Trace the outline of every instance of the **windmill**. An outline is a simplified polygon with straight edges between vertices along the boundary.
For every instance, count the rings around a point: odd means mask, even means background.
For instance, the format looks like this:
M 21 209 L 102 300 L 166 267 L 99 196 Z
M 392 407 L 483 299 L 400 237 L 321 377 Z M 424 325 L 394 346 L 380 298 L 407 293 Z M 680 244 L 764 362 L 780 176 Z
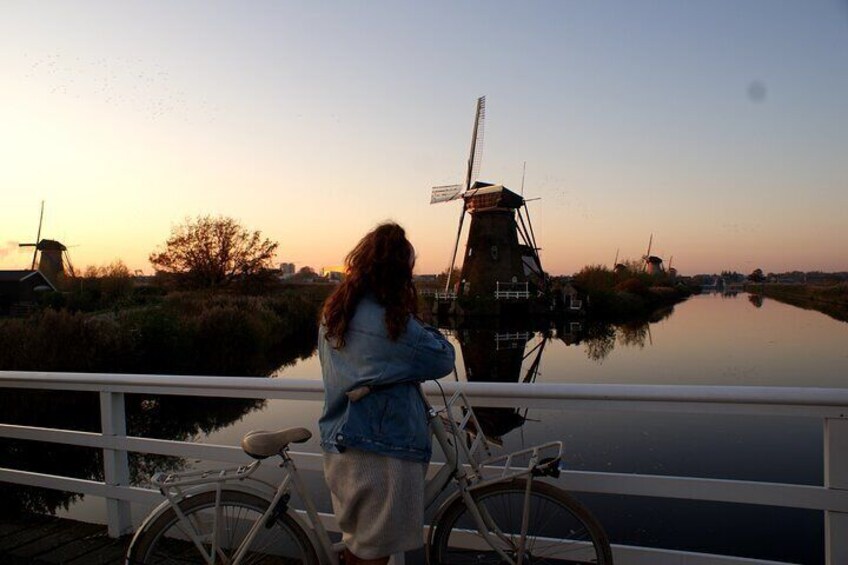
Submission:
M 19 247 L 34 247 L 33 256 L 30 270 L 35 270 L 36 260 L 40 251 L 40 258 L 38 262 L 38 269 L 51 283 L 55 284 L 60 276 L 68 275 L 75 276 L 74 271 L 67 248 L 64 244 L 55 240 L 41 239 L 44 210 L 44 203 L 42 200 L 40 216 L 36 239 L 34 243 L 19 243 Z
M 464 184 L 433 187 L 431 197 L 431 204 L 446 202 L 462 198 L 463 202 L 445 288 L 446 293 L 451 290 L 451 278 L 460 241 L 466 213 L 471 217 L 460 278 L 456 296 L 467 298 L 474 297 L 524 299 L 535 298 L 536 292 L 530 292 L 530 285 L 547 293 L 548 287 L 547 277 L 542 269 L 534 232 L 524 197 L 501 185 L 476 181 L 481 161 L 486 104 L 485 97 L 479 97 L 477 105 Z
M 629 269 L 627 265 L 618 261 L 619 257 L 619 251 L 621 249 L 617 248 L 614 260 L 612 264 L 613 265 L 612 270 L 613 274 L 617 277 L 621 277 L 625 276 Z
M 650 275 L 656 276 L 662 274 L 664 271 L 662 258 L 651 255 L 651 251 L 653 234 L 651 234 L 647 250 L 643 258 L 643 271 L 646 271 Z

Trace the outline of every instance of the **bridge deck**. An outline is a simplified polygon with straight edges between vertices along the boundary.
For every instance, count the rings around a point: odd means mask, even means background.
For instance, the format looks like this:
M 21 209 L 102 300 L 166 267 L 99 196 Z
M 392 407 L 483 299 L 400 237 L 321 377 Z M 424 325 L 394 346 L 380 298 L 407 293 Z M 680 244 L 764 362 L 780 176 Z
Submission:
M 105 526 L 80 522 L 68 519 L 29 514 L 15 519 L 3 518 L 0 522 L 0 562 L 7 565 L 82 564 L 102 565 L 123 563 L 125 552 L 131 538 L 127 536 L 116 540 L 108 537 Z

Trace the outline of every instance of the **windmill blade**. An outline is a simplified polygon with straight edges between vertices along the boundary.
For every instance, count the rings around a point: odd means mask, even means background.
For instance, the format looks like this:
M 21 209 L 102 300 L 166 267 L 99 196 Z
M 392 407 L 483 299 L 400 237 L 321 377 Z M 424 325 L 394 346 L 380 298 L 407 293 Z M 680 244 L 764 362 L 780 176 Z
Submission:
M 525 182 L 526 170 L 526 161 L 524 161 L 523 164 L 522 174 L 521 187 L 521 196 L 523 196 Z
M 67 264 L 68 268 L 69 275 L 72 277 L 76 277 L 76 272 L 71 261 L 71 259 L 68 251 L 66 246 L 64 252 L 65 260 Z
M 450 288 L 453 271 L 462 230 L 465 214 L 465 202 L 463 202 L 463 207 L 460 213 L 457 235 L 455 245 L 453 249 L 451 261 L 449 265 L 446 278 L 445 291 L 446 293 L 450 291 Z
M 482 157 L 482 146 L 484 129 L 485 113 L 485 95 L 477 99 L 477 106 L 468 163 L 465 186 L 467 191 L 471 187 L 473 180 L 475 180 L 478 174 Z
M 619 251 L 621 249 L 617 248 L 614 261 L 613 264 L 613 268 L 614 270 L 618 263 Z
M 649 242 L 645 256 L 646 258 L 650 257 L 650 253 L 651 251 L 653 234 L 651 233 L 649 240 Z
M 430 204 L 445 202 L 454 200 L 460 197 L 463 187 L 464 186 L 456 184 L 458 185 L 452 185 L 438 186 L 432 188 Z
M 40 241 L 40 235 L 42 227 L 44 207 L 44 201 L 41 202 L 41 207 L 39 223 L 36 240 L 35 241 L 36 245 L 34 249 L 32 261 L 31 270 L 35 270 L 36 257 L 38 249 L 37 246 Z

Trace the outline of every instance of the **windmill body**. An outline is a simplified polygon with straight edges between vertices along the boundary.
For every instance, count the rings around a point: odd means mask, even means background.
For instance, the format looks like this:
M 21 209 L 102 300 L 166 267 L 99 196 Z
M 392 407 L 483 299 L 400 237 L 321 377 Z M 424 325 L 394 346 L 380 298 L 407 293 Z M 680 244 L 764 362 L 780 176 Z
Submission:
M 466 210 L 471 219 L 461 271 L 461 282 L 457 295 L 467 297 L 493 297 L 503 285 L 504 290 L 513 288 L 520 293 L 523 285 L 529 281 L 525 268 L 525 260 L 535 262 L 535 257 L 528 247 L 519 243 L 516 215 L 520 207 L 524 205 L 524 198 L 502 186 L 477 183 L 465 197 Z
M 55 284 L 59 277 L 64 275 L 65 271 L 63 258 L 64 254 L 67 251 L 67 247 L 58 241 L 52 240 L 42 239 L 38 244 L 37 248 L 40 253 L 40 257 L 38 270 L 47 278 Z
M 645 259 L 646 272 L 650 275 L 657 276 L 664 274 L 665 270 L 664 271 L 663 260 L 659 257 L 651 255 Z

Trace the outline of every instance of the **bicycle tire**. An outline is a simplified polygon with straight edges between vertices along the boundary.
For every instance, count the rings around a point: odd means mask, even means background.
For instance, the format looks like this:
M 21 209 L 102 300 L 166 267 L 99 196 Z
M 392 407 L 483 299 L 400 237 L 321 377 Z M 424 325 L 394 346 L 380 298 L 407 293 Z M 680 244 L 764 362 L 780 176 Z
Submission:
M 168 509 L 137 533 L 130 546 L 127 556 L 127 565 L 165 565 L 171 563 L 189 564 L 205 562 L 198 549 L 185 533 L 185 525 L 179 519 L 173 508 Z M 308 535 L 294 519 L 286 513 L 281 513 L 271 528 L 261 528 L 241 562 L 245 564 L 318 565 L 318 559 L 315 548 Z M 221 492 L 221 510 L 223 519 L 219 523 L 219 539 L 225 547 L 220 548 L 228 557 L 232 557 L 250 527 L 267 509 L 269 500 L 241 491 L 225 490 Z M 216 492 L 210 491 L 187 497 L 178 503 L 179 508 L 194 525 L 198 533 L 211 535 L 211 527 L 216 505 Z
M 523 564 L 539 563 L 613 565 L 612 553 L 608 537 L 599 523 L 583 505 L 560 488 L 540 481 L 532 481 L 529 518 Z M 489 545 L 478 531 L 463 499 L 459 497 L 440 513 L 433 526 L 434 531 L 428 551 L 429 565 L 452 565 L 502 563 L 502 557 Z M 485 508 L 498 528 L 510 540 L 499 540 L 499 547 L 513 560 L 517 558 L 516 539 L 520 535 L 526 479 L 515 479 L 502 483 L 497 483 L 471 491 L 479 507 Z

